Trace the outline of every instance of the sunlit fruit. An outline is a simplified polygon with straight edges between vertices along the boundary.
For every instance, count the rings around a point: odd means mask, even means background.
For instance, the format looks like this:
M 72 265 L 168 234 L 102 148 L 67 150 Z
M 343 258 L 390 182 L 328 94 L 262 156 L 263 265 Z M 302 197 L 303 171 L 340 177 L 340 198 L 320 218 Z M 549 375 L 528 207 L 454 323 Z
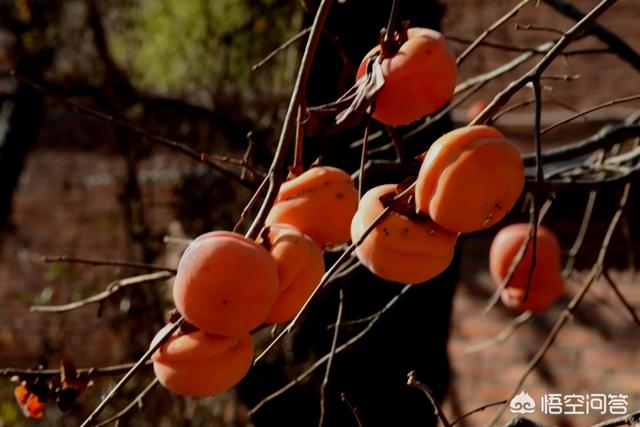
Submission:
M 263 247 L 239 234 L 223 231 L 215 231 L 200 236 L 187 247 L 180 261 L 173 289 L 173 296 L 176 307 L 186 320 L 206 332 L 226 336 L 239 336 L 248 332 L 263 323 L 277 298 L 279 287 L 277 268 L 276 264 L 270 253 Z
M 152 356 L 154 372 L 162 385 L 176 394 L 187 396 L 210 396 L 224 391 L 234 386 L 246 375 L 252 363 L 253 355 L 253 344 L 250 334 L 245 334 L 239 337 L 225 337 L 208 334 L 202 331 L 197 331 L 184 334 L 174 333 Z M 152 348 L 172 325 L 169 324 L 159 331 L 151 344 Z
M 453 257 L 457 234 L 442 228 L 428 218 L 411 218 L 398 212 L 392 211 L 382 220 L 355 250 L 359 260 L 372 272 L 383 279 L 403 283 L 413 284 L 423 282 L 434 277 L 443 271 L 450 263 Z M 355 243 L 385 208 L 382 198 L 395 193 L 396 185 L 390 184 L 376 187 L 368 191 L 362 198 L 357 212 L 352 221 L 351 227 L 352 239 Z
M 323 253 L 319 246 L 309 237 L 293 227 L 285 224 L 272 224 L 267 231 L 269 250 L 276 262 L 280 285 L 278 297 L 266 319 L 266 323 L 281 323 L 292 319 L 298 312 L 321 279 L 324 273 L 324 262 Z
M 407 39 L 393 56 L 383 59 L 381 65 L 385 83 L 376 98 L 373 118 L 387 125 L 406 125 L 438 110 L 450 101 L 455 88 L 457 71 L 455 58 L 447 48 L 444 36 L 435 30 L 423 28 L 408 28 Z M 365 56 L 358 69 L 357 78 L 363 77 L 371 60 L 378 60 L 381 47 L 377 46 Z
M 321 247 L 346 243 L 349 239 L 349 224 L 358 206 L 358 194 L 351 176 L 344 171 L 334 167 L 322 166 L 312 168 L 282 185 L 275 203 L 266 220 L 266 226 L 279 223 L 292 225 L 313 239 Z
M 519 152 L 497 129 L 484 125 L 477 125 L 454 130 L 442 136 L 431 145 L 424 158 L 416 184 L 415 199 L 417 211 L 427 214 L 439 225 L 450 230 L 460 232 L 470 232 L 485 229 L 500 221 L 511 209 L 518 199 L 524 187 L 524 166 Z

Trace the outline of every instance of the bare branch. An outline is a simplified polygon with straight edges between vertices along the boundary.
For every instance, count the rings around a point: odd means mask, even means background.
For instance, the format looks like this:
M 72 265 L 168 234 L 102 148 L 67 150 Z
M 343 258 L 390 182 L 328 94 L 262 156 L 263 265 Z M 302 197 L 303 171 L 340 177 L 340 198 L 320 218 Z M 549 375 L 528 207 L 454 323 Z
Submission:
M 142 409 L 143 404 L 142 401 L 143 399 L 159 382 L 158 378 L 154 378 L 142 391 L 124 408 L 120 411 L 109 418 L 103 421 L 96 424 L 96 427 L 102 427 L 108 425 L 112 423 L 116 423 L 135 408 Z
M 179 152 L 204 163 L 227 178 L 231 179 L 251 189 L 253 185 L 245 180 L 240 179 L 240 176 L 210 160 L 181 142 L 154 134 L 136 125 L 114 116 L 110 115 L 98 110 L 88 107 L 82 105 L 55 93 L 51 90 L 40 84 L 35 82 L 24 76 L 12 71 L 11 73 L 16 80 L 28 85 L 72 109 L 78 111 L 139 135 L 150 141 L 158 143 L 175 151 Z
M 333 335 L 331 347 L 323 381 L 321 385 L 320 410 L 320 414 L 318 426 L 322 427 L 324 422 L 326 406 L 326 394 L 330 372 L 332 365 L 334 355 L 335 355 L 339 332 L 340 327 L 339 326 L 342 319 L 344 300 L 344 292 L 341 287 L 339 290 L 339 300 L 336 321 L 336 327 Z
M 434 410 L 434 414 L 438 417 L 443 424 L 444 427 L 451 427 L 451 425 L 440 407 L 436 401 L 432 391 L 425 385 L 416 379 L 416 375 L 415 371 L 411 371 L 408 375 L 407 385 L 414 388 L 421 390 L 428 398 Z
M 631 48 L 628 44 L 604 27 L 596 23 L 593 22 L 584 28 L 588 33 L 592 34 L 608 46 L 616 55 L 639 71 L 640 71 L 640 55 Z M 547 4 L 560 12 L 576 21 L 584 19 L 585 15 L 579 10 L 572 5 L 563 0 L 543 0 Z
M 603 270 L 603 275 L 610 287 L 611 287 L 618 298 L 630 314 L 635 323 L 640 327 L 640 318 L 636 312 L 635 308 L 631 305 L 621 292 L 619 288 L 610 276 L 609 272 L 607 270 Z
M 523 0 L 515 6 L 504 15 L 495 22 L 489 27 L 479 36 L 457 57 L 456 62 L 459 67 L 474 49 L 475 50 L 478 45 L 492 33 L 510 19 L 514 16 L 527 4 L 532 0 Z
M 63 255 L 64 256 L 45 256 L 41 259 L 47 263 L 69 263 L 86 264 L 96 266 L 112 266 L 133 268 L 157 271 L 164 271 L 173 273 L 177 273 L 177 270 L 172 268 L 153 264 L 144 263 L 127 261 L 109 260 L 103 260 L 88 258 L 71 257 Z
M 162 281 L 171 277 L 176 273 L 167 271 L 160 271 L 152 273 L 130 277 L 128 278 L 117 280 L 109 284 L 104 291 L 81 300 L 63 305 L 34 305 L 29 309 L 33 312 L 58 312 L 56 313 L 71 311 L 89 305 L 99 303 L 124 290 L 129 287 L 149 283 Z

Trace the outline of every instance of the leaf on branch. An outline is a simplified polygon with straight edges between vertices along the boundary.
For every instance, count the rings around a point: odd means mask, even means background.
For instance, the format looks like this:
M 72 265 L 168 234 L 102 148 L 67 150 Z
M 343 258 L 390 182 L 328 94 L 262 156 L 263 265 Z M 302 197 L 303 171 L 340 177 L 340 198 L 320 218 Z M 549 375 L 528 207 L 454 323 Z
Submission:
M 336 101 L 307 109 L 307 116 L 303 124 L 304 129 L 306 134 L 312 136 L 327 136 L 356 125 L 361 122 L 374 103 L 377 95 L 385 83 L 380 62 L 375 58 L 370 59 L 367 72 L 343 95 Z

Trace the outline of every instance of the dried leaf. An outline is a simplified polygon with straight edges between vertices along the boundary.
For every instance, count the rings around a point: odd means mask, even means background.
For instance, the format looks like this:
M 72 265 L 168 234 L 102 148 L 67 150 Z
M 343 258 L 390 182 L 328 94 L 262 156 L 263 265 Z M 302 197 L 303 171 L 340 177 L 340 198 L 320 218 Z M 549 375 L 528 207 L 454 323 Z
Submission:
M 372 58 L 369 62 L 369 67 L 366 73 L 343 95 L 336 101 L 307 109 L 307 116 L 303 124 L 305 134 L 313 136 L 327 136 L 356 125 L 361 122 L 375 101 L 377 95 L 385 83 L 380 62 L 376 58 Z

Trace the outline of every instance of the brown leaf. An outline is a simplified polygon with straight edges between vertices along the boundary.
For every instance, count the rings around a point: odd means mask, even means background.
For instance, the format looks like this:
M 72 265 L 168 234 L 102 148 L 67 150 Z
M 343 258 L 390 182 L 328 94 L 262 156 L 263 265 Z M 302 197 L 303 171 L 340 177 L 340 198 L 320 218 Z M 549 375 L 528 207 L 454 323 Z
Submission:
M 327 136 L 356 125 L 361 122 L 375 101 L 377 95 L 385 83 L 381 65 L 376 56 L 369 60 L 368 70 L 349 90 L 336 101 L 307 109 L 307 116 L 303 124 L 304 129 L 306 134 L 312 136 Z

